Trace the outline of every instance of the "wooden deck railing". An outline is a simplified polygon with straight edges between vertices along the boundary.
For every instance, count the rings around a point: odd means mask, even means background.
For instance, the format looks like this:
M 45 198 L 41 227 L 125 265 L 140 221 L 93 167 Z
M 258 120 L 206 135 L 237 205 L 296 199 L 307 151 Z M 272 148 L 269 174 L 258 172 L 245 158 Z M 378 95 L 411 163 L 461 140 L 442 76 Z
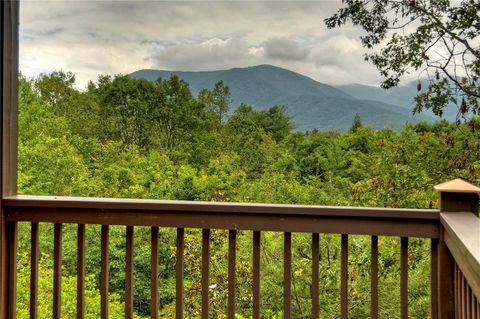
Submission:
M 39 241 L 39 223 L 54 223 L 54 237 L 53 318 L 61 318 L 62 224 L 78 224 L 77 263 L 77 318 L 85 318 L 85 224 L 102 224 L 100 242 L 101 246 L 100 283 L 101 318 L 108 318 L 109 270 L 109 226 L 114 225 L 125 225 L 126 256 L 125 289 L 125 318 L 133 318 L 133 256 L 135 252 L 133 241 L 135 226 L 151 226 L 151 318 L 157 318 L 159 306 L 158 261 L 158 239 L 159 227 L 173 227 L 177 229 L 176 248 L 176 318 L 183 318 L 184 268 L 184 228 L 202 229 L 202 265 L 201 274 L 202 318 L 209 318 L 209 273 L 210 229 L 228 229 L 228 297 L 227 310 L 228 318 L 235 318 L 236 262 L 237 230 L 253 230 L 252 260 L 253 270 L 253 318 L 260 318 L 261 303 L 260 268 L 260 244 L 263 231 L 284 232 L 284 255 L 283 306 L 285 318 L 292 318 L 291 296 L 292 232 L 311 233 L 311 256 L 319 256 L 319 239 L 321 233 L 341 234 L 341 265 L 340 312 L 341 318 L 348 318 L 348 253 L 349 235 L 371 235 L 371 318 L 378 318 L 379 311 L 378 294 L 378 236 L 400 236 L 400 307 L 398 311 L 402 318 L 408 318 L 408 244 L 411 237 L 431 239 L 431 274 L 429 279 L 431 287 L 431 318 L 480 318 L 479 294 L 480 290 L 480 220 L 473 214 L 478 206 L 478 193 L 452 193 L 439 188 L 442 193 L 442 210 L 394 209 L 285 205 L 139 200 L 24 196 L 9 197 L 3 200 L 7 234 L 9 291 L 8 318 L 15 318 L 17 222 L 31 222 L 31 261 L 30 318 L 37 318 Z M 319 258 L 312 258 L 311 297 L 311 318 L 319 318 Z
M 480 281 L 480 221 L 477 217 L 470 213 L 456 213 L 455 215 L 442 213 L 441 217 L 441 221 L 445 228 L 445 242 L 454 258 L 454 275 L 453 279 L 454 287 L 454 292 L 455 318 L 480 318 L 480 305 L 479 301 Z M 476 228 L 476 232 L 469 231 Z
M 435 186 L 435 189 L 441 193 L 441 208 L 440 219 L 441 225 L 440 250 L 442 258 L 439 263 L 440 270 L 439 277 L 439 312 L 445 318 L 480 319 L 480 220 L 478 215 L 479 211 L 479 197 L 480 189 L 459 179 Z
M 236 241 L 238 230 L 253 230 L 253 296 L 252 311 L 254 319 L 260 317 L 261 302 L 260 269 L 260 241 L 263 231 L 284 232 L 284 318 L 292 317 L 291 296 L 292 231 L 312 233 L 312 256 L 319 255 L 319 233 L 341 234 L 341 282 L 340 297 L 342 318 L 348 318 L 348 236 L 359 234 L 371 236 L 371 318 L 377 318 L 379 314 L 378 293 L 378 263 L 379 249 L 378 236 L 395 236 L 401 238 L 400 289 L 401 302 L 398 311 L 403 319 L 408 317 L 408 246 L 410 237 L 431 239 L 431 276 L 431 318 L 480 319 L 480 223 L 478 217 L 479 188 L 457 181 L 436 187 L 441 193 L 441 210 L 376 209 L 368 208 L 238 204 L 106 199 L 96 199 L 14 196 L 17 192 L 18 96 L 18 1 L 2 1 L 0 7 L 0 52 L 2 63 L 1 91 L 2 109 L 1 184 L 0 231 L 0 319 L 16 319 L 17 231 L 17 222 L 31 222 L 31 236 L 30 318 L 37 318 L 39 255 L 39 223 L 54 223 L 53 318 L 61 318 L 62 252 L 62 224 L 78 224 L 77 270 L 77 319 L 85 318 L 85 225 L 94 224 L 101 225 L 101 281 L 100 286 L 101 318 L 108 318 L 109 270 L 109 226 L 114 225 L 125 225 L 126 255 L 125 318 L 133 318 L 133 237 L 136 226 L 151 226 L 151 317 L 156 319 L 159 306 L 158 263 L 158 227 L 173 227 L 177 229 L 176 270 L 176 317 L 183 318 L 183 308 L 184 228 L 203 228 L 202 245 L 202 318 L 209 318 L 209 234 L 211 229 L 229 229 L 228 262 L 228 318 L 235 318 Z M 312 258 L 311 299 L 311 318 L 319 318 L 319 269 L 318 258 Z

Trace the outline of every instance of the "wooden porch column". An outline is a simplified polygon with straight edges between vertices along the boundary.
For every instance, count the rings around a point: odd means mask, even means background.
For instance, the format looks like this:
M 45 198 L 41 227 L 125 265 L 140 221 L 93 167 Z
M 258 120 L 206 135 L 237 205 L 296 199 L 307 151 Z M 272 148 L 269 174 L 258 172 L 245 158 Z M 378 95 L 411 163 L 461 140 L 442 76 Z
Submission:
M 3 198 L 16 194 L 17 190 L 17 143 L 18 111 L 18 21 L 18 9 L 19 5 L 18 1 L 0 1 L 0 49 L 1 71 L 0 82 L 1 118 L 0 123 L 1 141 L 0 152 L 1 164 L 0 177 L 1 181 L 0 186 L 0 319 L 15 318 L 14 306 L 15 302 L 15 276 L 11 277 L 16 271 L 15 255 L 16 224 L 5 223 L 5 213 L 3 205 Z
M 440 225 L 440 240 L 437 247 L 438 260 L 437 269 L 438 270 L 437 285 L 438 315 L 440 319 L 455 318 L 454 287 L 454 259 L 447 246 L 444 239 L 444 229 Z M 456 179 L 433 187 L 440 193 L 440 210 L 442 213 L 447 212 L 471 212 L 478 216 L 479 208 L 479 198 L 480 188 L 466 182 L 460 179 Z

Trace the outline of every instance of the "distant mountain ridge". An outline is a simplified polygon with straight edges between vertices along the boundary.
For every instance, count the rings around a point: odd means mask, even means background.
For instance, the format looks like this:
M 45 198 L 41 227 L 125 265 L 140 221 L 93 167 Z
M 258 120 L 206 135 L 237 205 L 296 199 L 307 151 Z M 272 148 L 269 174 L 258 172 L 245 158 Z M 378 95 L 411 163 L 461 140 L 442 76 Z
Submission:
M 391 103 L 405 108 L 412 111 L 415 103 L 414 98 L 417 94 L 417 81 L 411 82 L 386 90 L 379 87 L 370 86 L 358 84 L 344 85 L 337 87 L 346 93 L 358 99 L 370 99 L 386 103 Z M 455 121 L 458 111 L 458 107 L 451 103 L 444 110 L 443 118 L 451 121 Z M 422 87 L 428 87 L 427 81 L 421 81 Z M 433 116 L 432 112 L 425 112 L 425 113 Z
M 192 91 L 196 96 L 202 88 L 212 89 L 215 83 L 221 80 L 230 87 L 232 98 L 231 112 L 235 110 L 241 102 L 251 105 L 256 109 L 263 110 L 275 105 L 286 105 L 289 114 L 293 119 L 298 129 L 303 131 L 317 129 L 327 131 L 343 131 L 350 128 L 356 113 L 360 115 L 362 123 L 378 130 L 385 127 L 394 128 L 400 128 L 407 122 L 432 121 L 434 117 L 427 115 L 420 115 L 412 116 L 411 109 L 373 99 L 358 98 L 354 95 L 339 88 L 327 85 L 295 72 L 270 65 L 260 65 L 246 68 L 235 68 L 227 70 L 191 72 L 186 71 L 141 70 L 132 73 L 130 76 L 154 81 L 158 78 L 168 78 L 172 75 L 176 75 L 188 82 Z

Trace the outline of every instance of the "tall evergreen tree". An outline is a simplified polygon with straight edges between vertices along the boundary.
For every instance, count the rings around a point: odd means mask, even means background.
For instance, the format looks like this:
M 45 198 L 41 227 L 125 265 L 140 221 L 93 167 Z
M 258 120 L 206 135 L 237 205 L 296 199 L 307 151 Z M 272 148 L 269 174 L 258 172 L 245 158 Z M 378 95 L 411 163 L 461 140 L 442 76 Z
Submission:
M 363 126 L 361 122 L 360 116 L 359 113 L 356 113 L 351 127 L 350 130 L 350 132 L 355 132 L 360 128 Z

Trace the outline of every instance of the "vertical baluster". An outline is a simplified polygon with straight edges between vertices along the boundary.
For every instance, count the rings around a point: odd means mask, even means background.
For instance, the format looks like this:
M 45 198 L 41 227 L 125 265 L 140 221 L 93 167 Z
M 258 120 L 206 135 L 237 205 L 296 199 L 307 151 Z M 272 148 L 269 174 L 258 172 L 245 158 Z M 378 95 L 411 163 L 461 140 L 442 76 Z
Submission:
M 378 236 L 372 236 L 371 239 L 371 319 L 378 319 Z
M 8 293 L 7 297 L 8 317 L 10 319 L 16 319 L 16 294 L 17 272 L 17 243 L 18 239 L 17 224 L 16 222 L 10 223 L 6 223 L 6 230 L 8 241 L 8 273 L 7 271 L 8 278 Z
M 472 317 L 476 319 L 477 319 L 478 316 L 477 307 L 478 302 L 475 293 L 474 295 L 472 290 Z
M 401 303 L 401 319 L 408 319 L 408 237 L 401 237 L 401 269 L 400 267 L 401 275 L 401 280 L 400 287 L 401 291 L 400 295 Z
M 284 319 L 291 319 L 291 232 L 285 232 L 284 235 Z
M 158 277 L 159 273 L 158 266 L 159 261 L 158 248 L 158 241 L 159 227 L 152 227 L 151 230 L 151 296 L 150 311 L 150 315 L 151 319 L 158 319 L 158 313 L 159 305 L 158 301 L 159 299 L 158 284 Z
M 438 300 L 437 296 L 438 286 L 438 267 L 437 269 L 438 261 L 437 251 L 438 247 L 438 239 L 431 239 L 431 251 L 430 249 L 431 254 L 430 275 L 430 289 L 431 303 L 430 301 L 431 307 L 431 319 L 438 319 Z
M 472 288 L 470 288 L 470 297 L 471 295 L 470 302 L 470 309 L 471 317 L 474 318 L 476 317 L 475 312 L 476 302 L 475 295 Z
M 478 299 L 476 299 L 476 303 L 475 307 L 476 311 L 476 317 L 474 318 L 479 319 L 480 319 L 480 303 Z
M 453 285 L 454 273 L 454 259 L 444 241 L 445 240 L 439 240 L 437 248 L 438 268 L 438 276 L 439 280 L 437 282 L 438 287 L 437 291 L 439 303 L 438 304 L 438 314 L 439 318 L 454 318 L 455 314 L 454 297 Z M 442 234 L 439 238 L 443 238 Z
M 471 297 L 471 289 L 469 285 L 467 285 L 466 303 L 466 314 L 467 318 L 471 319 L 471 309 L 470 307 L 472 302 Z
M 471 318 L 474 318 L 475 314 L 475 295 L 473 294 L 473 290 L 470 286 L 470 299 L 469 303 L 470 313 Z
M 38 316 L 37 306 L 38 298 L 38 274 L 39 252 L 39 226 L 37 222 L 31 222 L 31 264 L 30 287 L 30 319 L 36 319 Z
M 477 297 L 476 302 L 476 317 L 474 318 L 479 319 L 480 319 L 480 301 Z
M 476 319 L 478 318 L 478 306 L 477 308 L 478 302 L 475 296 L 474 295 L 473 306 L 473 318 Z
M 464 304 L 465 310 L 465 318 L 470 319 L 471 319 L 469 315 L 469 288 L 470 290 L 469 284 L 466 278 L 467 277 L 464 277 L 465 283 L 465 300 Z
M 347 319 L 348 317 L 348 234 L 342 234 L 341 239 L 341 319 Z
M 101 319 L 107 319 L 108 317 L 109 290 L 109 225 L 102 225 L 101 230 L 101 281 L 100 285 L 101 305 Z
M 253 293 L 253 319 L 260 319 L 260 249 L 261 231 L 254 231 L 253 234 L 253 289 L 252 287 Z
M 471 310 L 472 316 L 473 319 L 476 319 L 477 318 L 476 307 L 476 302 L 477 304 L 476 298 L 472 290 Z
M 184 265 L 184 228 L 177 228 L 177 239 L 176 246 L 177 250 L 176 259 L 176 319 L 183 319 L 183 300 L 184 294 L 183 287 Z
M 480 319 L 480 301 L 477 297 L 476 309 L 476 313 L 477 317 L 476 319 Z
M 476 319 L 478 314 L 477 313 L 477 300 L 475 295 L 473 293 L 472 295 L 472 318 Z
M 125 319 L 133 319 L 133 266 L 134 268 L 133 261 L 133 254 L 134 226 L 126 226 L 126 259 L 125 282 Z
M 202 232 L 202 277 L 201 281 L 202 287 L 202 319 L 208 319 L 209 315 L 209 266 L 210 260 L 209 262 L 210 252 L 210 229 L 203 229 Z
M 460 300 L 459 296 L 460 292 L 459 271 L 459 270 L 457 265 L 455 262 L 454 267 L 454 276 L 455 274 L 454 281 L 454 293 L 455 301 L 454 299 L 455 307 L 455 314 L 456 318 L 460 318 L 460 310 L 459 304 Z
M 457 267 L 457 304 L 456 309 L 457 307 L 456 315 L 457 313 L 457 318 L 461 318 L 462 316 L 462 273 L 460 270 L 460 269 L 456 263 L 455 262 L 455 267 Z
M 465 276 L 464 277 L 464 288 L 465 292 L 464 295 L 465 295 L 464 300 L 464 304 L 465 312 L 464 310 L 465 316 L 465 318 L 470 319 L 468 316 L 468 295 L 469 285 L 467 280 Z
M 62 224 L 56 223 L 54 226 L 54 264 L 53 287 L 53 319 L 61 319 L 61 288 L 62 266 Z
M 312 286 L 311 290 L 312 306 L 312 319 L 319 319 L 319 233 L 313 233 L 312 236 Z
M 476 299 L 475 295 L 474 295 L 472 291 L 472 299 L 471 304 L 472 318 L 475 319 L 477 318 L 476 307 L 477 302 Z
M 464 319 L 466 318 L 466 314 L 465 303 L 466 302 L 465 293 L 466 289 L 465 280 L 463 273 L 459 272 L 461 273 L 461 294 L 460 298 L 461 314 L 461 318 Z
M 229 230 L 229 241 L 228 264 L 228 319 L 235 319 L 235 311 L 236 279 L 236 242 L 237 230 Z
M 85 287 L 85 225 L 80 223 L 77 227 L 77 319 L 84 319 L 85 315 L 85 299 L 84 295 Z
M 476 298 L 475 297 L 474 306 L 473 304 L 474 313 L 473 318 L 478 319 L 478 302 Z

